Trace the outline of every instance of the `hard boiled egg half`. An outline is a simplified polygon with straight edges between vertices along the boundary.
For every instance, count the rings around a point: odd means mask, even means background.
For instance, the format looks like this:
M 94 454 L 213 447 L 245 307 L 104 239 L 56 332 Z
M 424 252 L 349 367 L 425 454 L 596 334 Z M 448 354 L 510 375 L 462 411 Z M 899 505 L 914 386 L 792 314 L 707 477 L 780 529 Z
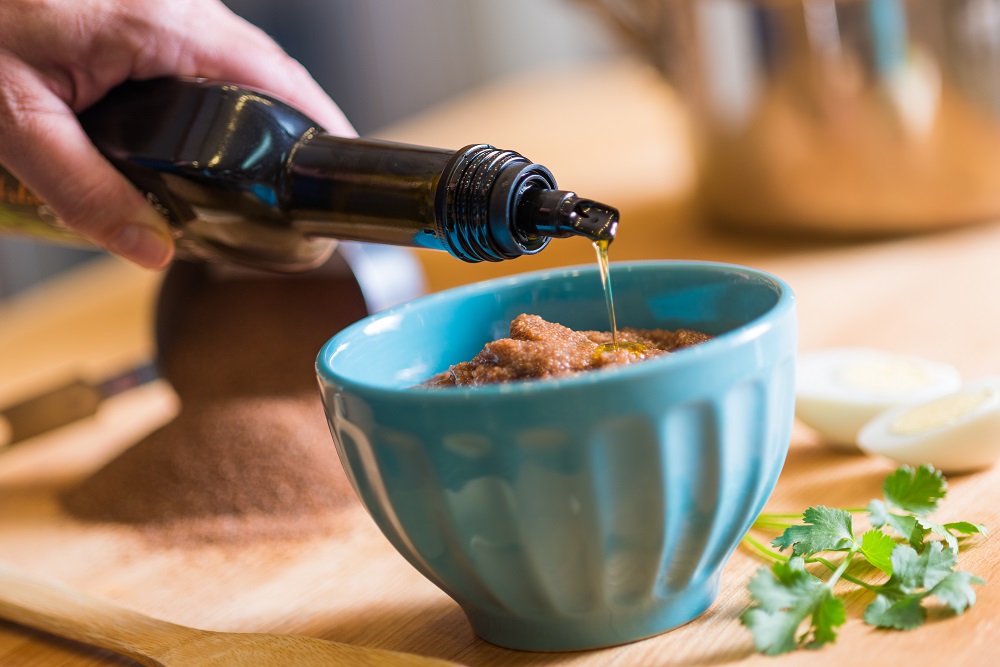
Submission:
M 816 430 L 826 443 L 842 448 L 857 449 L 858 434 L 864 425 L 883 412 L 898 405 L 924 402 L 956 391 L 961 386 L 961 378 L 957 369 L 951 365 L 908 355 L 868 348 L 830 348 L 799 354 L 796 381 L 796 416 L 804 423 Z
M 875 418 L 860 431 L 858 438 L 859 447 L 867 453 L 881 455 L 900 463 L 915 465 L 928 463 L 946 473 L 964 472 L 987 467 L 1000 458 L 1000 377 L 988 377 L 968 384 L 952 394 L 927 401 L 893 408 Z

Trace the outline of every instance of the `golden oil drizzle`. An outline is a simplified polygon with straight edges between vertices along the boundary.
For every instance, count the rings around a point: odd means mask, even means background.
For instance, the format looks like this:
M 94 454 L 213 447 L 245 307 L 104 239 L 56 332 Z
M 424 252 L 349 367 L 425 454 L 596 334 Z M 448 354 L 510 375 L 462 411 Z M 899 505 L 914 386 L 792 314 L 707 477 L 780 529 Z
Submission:
M 606 302 L 610 323 L 610 328 L 612 335 L 612 342 L 598 345 L 593 355 L 596 361 L 604 352 L 622 350 L 637 356 L 648 350 L 648 346 L 641 343 L 629 341 L 619 341 L 610 274 L 608 252 L 611 240 L 601 239 L 593 242 L 597 257 L 598 265 Z

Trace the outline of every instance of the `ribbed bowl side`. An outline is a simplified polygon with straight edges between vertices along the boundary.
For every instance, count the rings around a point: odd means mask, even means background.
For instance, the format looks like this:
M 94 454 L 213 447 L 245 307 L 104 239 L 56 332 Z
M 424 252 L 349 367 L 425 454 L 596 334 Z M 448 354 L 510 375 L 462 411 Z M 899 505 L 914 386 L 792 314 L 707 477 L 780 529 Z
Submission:
M 505 620 L 545 628 L 545 638 L 526 640 L 536 649 L 576 646 L 579 639 L 561 637 L 558 626 L 585 628 L 597 646 L 661 632 L 693 618 L 715 597 L 720 570 L 765 503 L 784 462 L 791 430 L 794 365 L 791 353 L 784 360 L 709 397 L 657 408 L 656 413 L 589 415 L 574 428 L 510 427 L 493 438 L 485 432 L 452 431 L 433 443 L 368 421 L 363 404 L 353 404 L 348 421 L 334 399 L 332 425 L 337 445 L 362 500 L 391 542 L 410 562 L 486 626 L 510 635 Z M 685 602 L 697 590 L 694 602 Z
M 658 593 L 666 596 L 717 575 L 764 506 L 783 466 L 791 434 L 793 403 L 788 399 L 794 392 L 794 361 L 790 355 L 771 372 L 740 382 L 720 396 L 671 409 L 661 421 L 666 454 L 663 485 L 671 491 L 666 503 L 664 551 Z M 670 446 L 679 442 L 701 442 L 699 448 Z
M 494 281 L 428 297 L 354 324 L 325 345 L 317 364 L 326 410 L 339 455 L 361 500 L 386 537 L 409 562 L 462 606 L 477 634 L 496 644 L 526 650 L 577 650 L 617 644 L 656 634 L 692 620 L 716 599 L 722 567 L 765 504 L 787 454 L 794 409 L 794 362 L 798 338 L 794 296 L 782 281 L 745 267 L 697 262 L 653 262 L 623 266 L 616 273 L 622 315 L 642 326 L 692 328 L 719 333 L 713 340 L 664 358 L 571 378 L 467 389 L 415 390 L 412 386 L 437 370 L 480 351 L 484 335 L 496 337 L 518 312 L 533 312 L 579 329 L 586 328 L 604 303 L 594 271 L 576 269 Z

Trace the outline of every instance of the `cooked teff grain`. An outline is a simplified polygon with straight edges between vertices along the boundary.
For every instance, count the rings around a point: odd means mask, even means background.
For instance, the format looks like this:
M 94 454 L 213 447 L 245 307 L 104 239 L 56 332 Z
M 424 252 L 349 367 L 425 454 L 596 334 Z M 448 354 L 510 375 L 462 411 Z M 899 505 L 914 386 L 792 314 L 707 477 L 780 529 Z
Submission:
M 428 380 L 424 386 L 468 386 L 557 377 L 618 365 L 626 365 L 670 353 L 676 350 L 706 341 L 710 336 L 700 332 L 684 329 L 675 330 L 622 328 L 618 332 L 619 343 L 638 343 L 643 349 L 636 351 L 635 347 L 599 350 L 599 346 L 612 343 L 611 332 L 575 331 L 559 324 L 547 321 L 536 315 L 521 314 L 510 324 L 510 337 L 488 343 L 472 360 L 454 365 L 447 371 Z

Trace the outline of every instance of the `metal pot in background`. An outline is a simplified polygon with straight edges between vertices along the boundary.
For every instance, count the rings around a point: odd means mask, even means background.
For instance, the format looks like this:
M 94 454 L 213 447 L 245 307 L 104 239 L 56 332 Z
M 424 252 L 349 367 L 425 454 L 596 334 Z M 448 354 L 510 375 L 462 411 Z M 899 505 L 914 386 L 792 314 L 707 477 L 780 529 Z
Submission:
M 839 234 L 880 234 L 926 230 L 994 219 L 1000 215 L 1000 0 L 583 0 L 605 17 L 641 55 L 660 70 L 686 96 L 697 135 L 700 200 L 708 217 L 733 225 L 758 229 L 816 231 Z

